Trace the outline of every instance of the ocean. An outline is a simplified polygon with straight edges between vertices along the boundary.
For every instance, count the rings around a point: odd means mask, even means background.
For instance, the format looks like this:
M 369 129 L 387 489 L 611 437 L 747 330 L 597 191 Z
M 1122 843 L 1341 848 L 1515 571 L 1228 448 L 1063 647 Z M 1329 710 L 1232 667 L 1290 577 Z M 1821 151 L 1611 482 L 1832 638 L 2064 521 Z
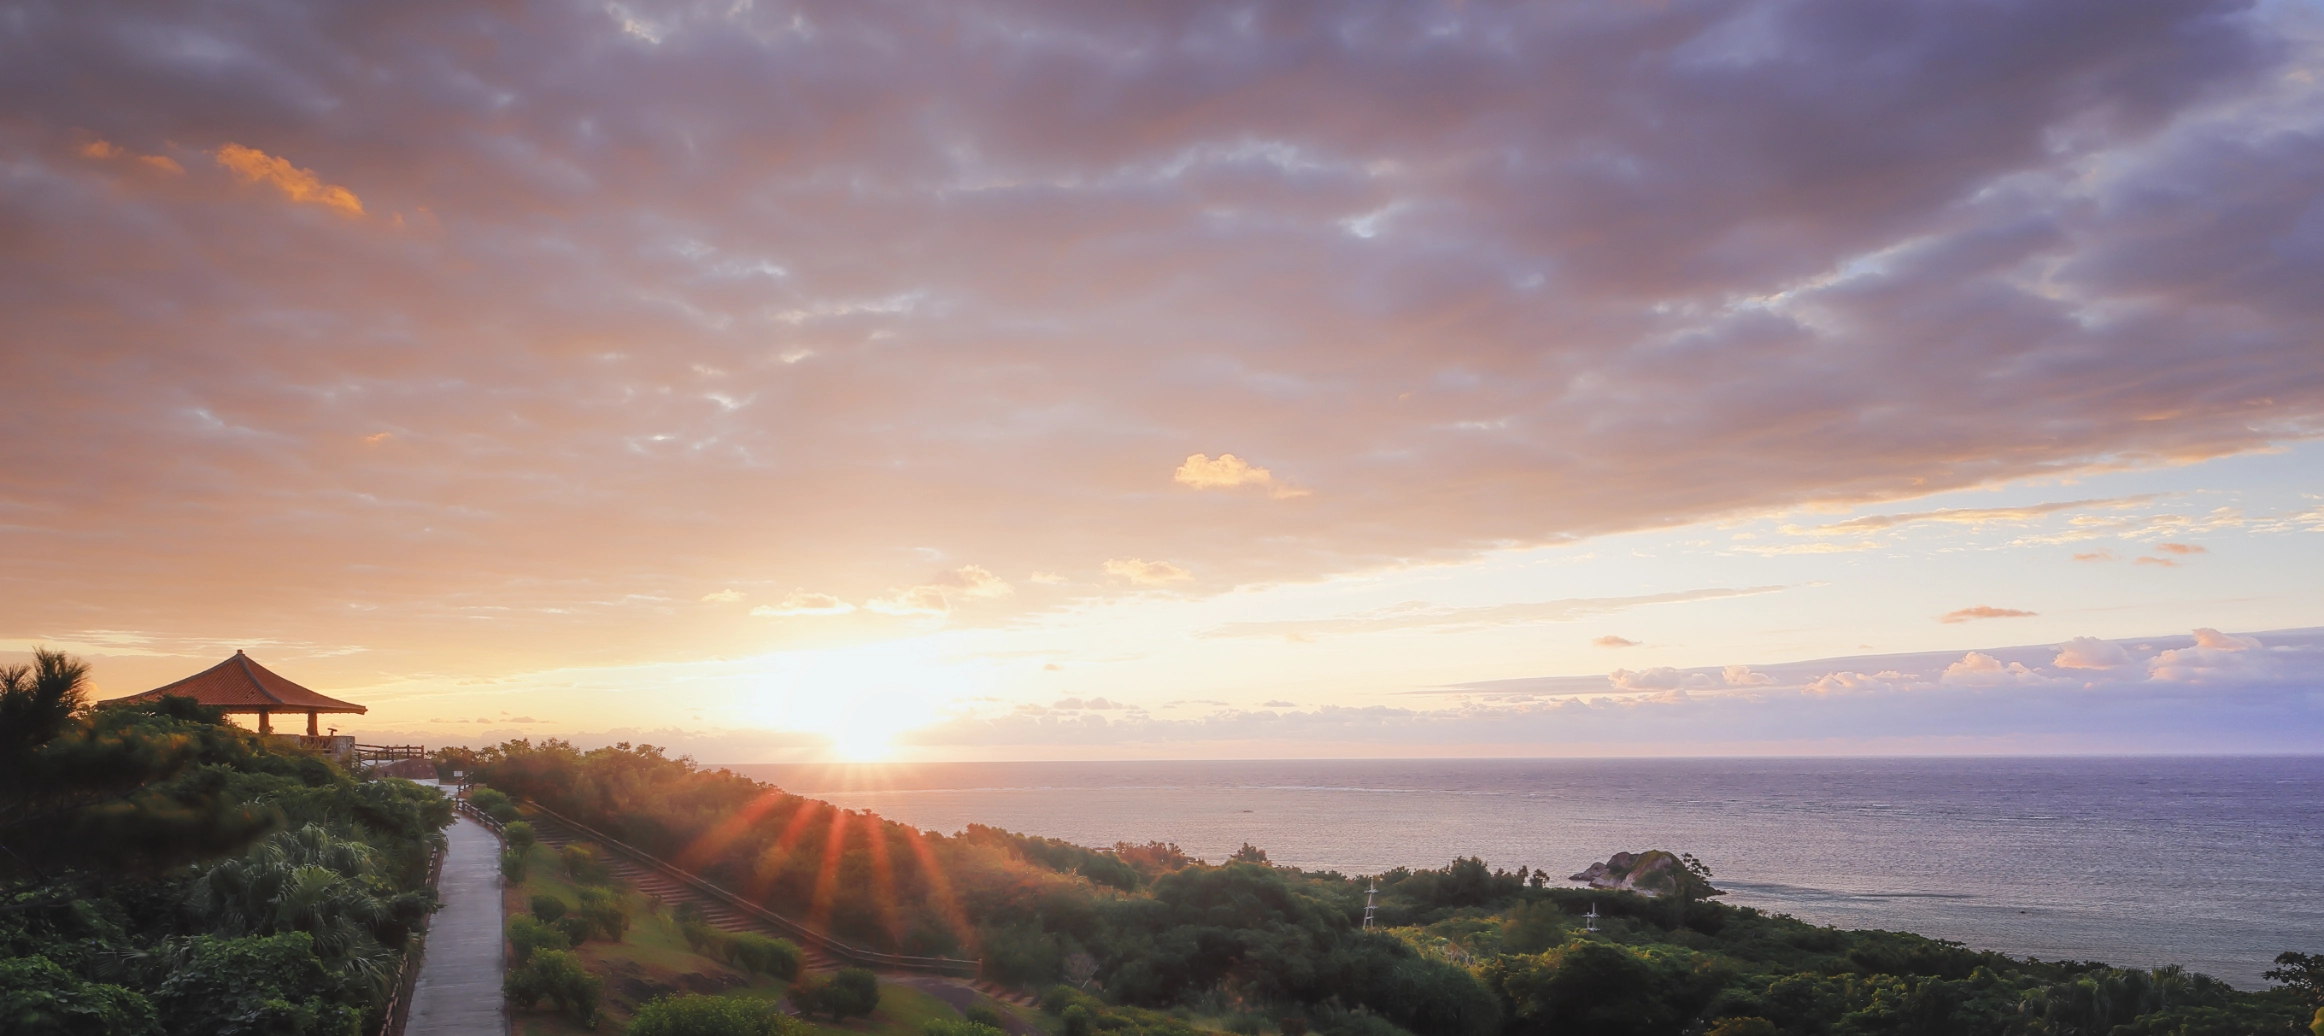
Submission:
M 1535 867 L 1563 876 L 1622 849 L 1691 851 L 1713 868 L 1729 902 L 1841 927 L 1910 931 L 2016 955 L 2150 967 L 2175 963 L 2251 989 L 2279 951 L 2324 952 L 2324 758 L 2176 758 L 1256 761 L 732 766 L 734 770 L 798 793 L 947 834 L 974 822 L 1095 846 L 1162 840 L 1215 863 L 1248 841 L 1280 864 L 1361 875 L 1478 855 L 1495 868 Z

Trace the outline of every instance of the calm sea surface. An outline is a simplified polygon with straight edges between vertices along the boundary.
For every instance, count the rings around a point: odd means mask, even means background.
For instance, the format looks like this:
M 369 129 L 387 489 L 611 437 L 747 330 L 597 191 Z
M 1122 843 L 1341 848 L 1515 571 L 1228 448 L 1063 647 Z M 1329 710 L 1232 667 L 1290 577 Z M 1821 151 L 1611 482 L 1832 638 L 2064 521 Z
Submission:
M 1162 839 L 1215 862 L 1250 841 L 1282 864 L 1363 874 L 1478 855 L 1497 868 L 1538 867 L 1565 875 L 1625 848 L 1692 851 L 1711 865 L 1732 901 L 1840 927 L 1906 930 L 2015 954 L 2143 966 L 2179 963 L 2251 989 L 2279 951 L 2324 952 L 2324 757 L 2207 759 L 1262 761 L 732 767 L 789 790 L 947 834 L 975 822 L 1097 846 Z

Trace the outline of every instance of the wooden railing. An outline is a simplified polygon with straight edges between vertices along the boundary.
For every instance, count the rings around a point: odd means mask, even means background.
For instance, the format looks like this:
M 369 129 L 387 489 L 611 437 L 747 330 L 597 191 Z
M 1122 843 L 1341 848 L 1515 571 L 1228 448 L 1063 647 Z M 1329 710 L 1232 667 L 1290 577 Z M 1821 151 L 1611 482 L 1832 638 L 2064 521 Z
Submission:
M 423 918 L 411 939 L 398 969 L 390 995 L 383 1012 L 379 1036 L 401 1036 L 408 1021 L 411 1001 L 424 958 L 428 918 Z M 426 884 L 431 890 L 438 887 L 446 850 L 439 848 L 431 854 Z
M 389 746 L 355 744 L 353 748 L 356 756 L 359 760 L 367 762 L 382 762 L 409 759 L 425 758 L 428 752 L 424 745 L 407 745 Z
M 504 825 L 498 820 L 475 806 L 467 798 L 455 799 L 456 811 L 484 826 L 505 841 Z
M 524 806 L 564 825 L 609 848 L 712 897 L 795 938 L 830 957 L 859 965 L 969 977 L 981 976 L 981 960 L 891 954 L 849 944 L 775 912 L 703 878 L 528 800 Z

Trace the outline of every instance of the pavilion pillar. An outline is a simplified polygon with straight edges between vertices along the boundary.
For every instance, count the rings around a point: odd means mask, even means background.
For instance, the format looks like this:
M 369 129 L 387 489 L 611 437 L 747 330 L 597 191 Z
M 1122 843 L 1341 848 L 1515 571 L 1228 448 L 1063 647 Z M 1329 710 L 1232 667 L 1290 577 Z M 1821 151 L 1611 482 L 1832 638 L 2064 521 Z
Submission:
M 311 710 L 307 712 L 307 737 L 313 737 L 319 736 L 318 719 L 318 712 Z
M 271 734 L 271 717 L 270 712 L 263 710 L 258 711 L 259 723 L 259 733 L 264 734 Z

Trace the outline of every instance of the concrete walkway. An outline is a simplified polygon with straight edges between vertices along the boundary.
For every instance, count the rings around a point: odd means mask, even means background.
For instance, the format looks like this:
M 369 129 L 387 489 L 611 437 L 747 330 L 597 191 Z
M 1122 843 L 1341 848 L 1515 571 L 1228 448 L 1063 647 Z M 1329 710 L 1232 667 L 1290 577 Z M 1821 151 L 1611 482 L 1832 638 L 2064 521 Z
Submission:
M 422 966 L 414 994 L 405 1036 L 502 1036 L 508 1031 L 502 988 L 503 963 L 502 890 L 498 864 L 500 844 L 495 835 L 467 817 L 458 817 L 446 833 L 449 844 L 438 884 L 442 905 L 429 924 Z

